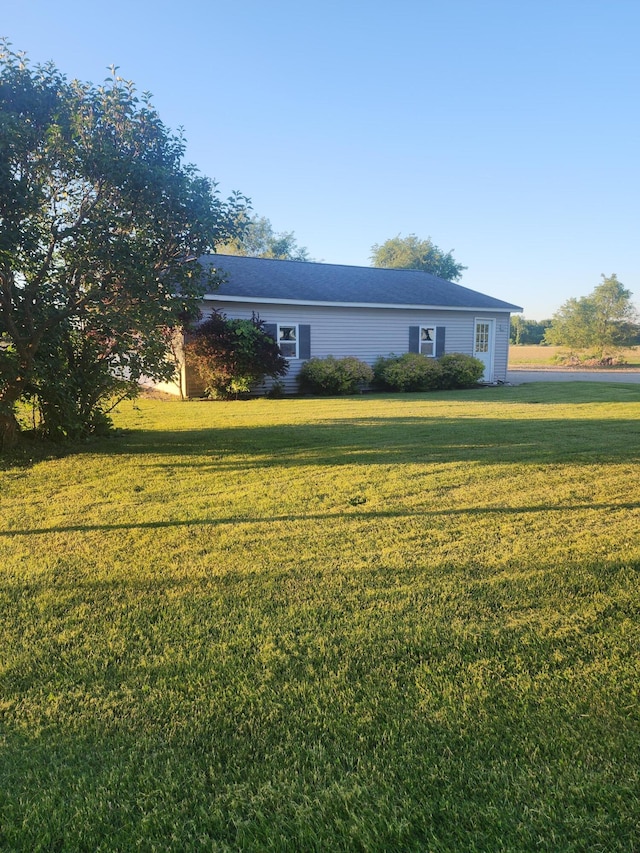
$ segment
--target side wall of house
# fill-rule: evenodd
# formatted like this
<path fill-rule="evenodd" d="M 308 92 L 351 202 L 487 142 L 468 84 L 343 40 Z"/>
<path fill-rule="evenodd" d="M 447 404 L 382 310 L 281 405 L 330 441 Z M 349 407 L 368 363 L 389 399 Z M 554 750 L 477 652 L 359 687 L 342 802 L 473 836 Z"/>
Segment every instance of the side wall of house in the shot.
<path fill-rule="evenodd" d="M 254 311 L 266 324 L 295 325 L 308 325 L 310 329 L 310 356 L 322 358 L 331 355 L 336 357 L 355 356 L 372 365 L 379 356 L 409 352 L 409 328 L 417 326 L 445 327 L 444 353 L 456 352 L 473 355 L 476 318 L 494 320 L 494 342 L 493 381 L 504 381 L 506 377 L 510 325 L 509 312 L 458 311 L 427 311 L 408 309 L 334 307 L 236 303 L 215 300 L 206 302 L 203 313 L 206 317 L 215 308 L 231 318 L 250 319 Z M 289 372 L 283 381 L 287 393 L 297 392 L 296 377 L 303 363 L 302 359 L 291 359 Z M 190 387 L 187 394 L 193 395 Z"/>
<path fill-rule="evenodd" d="M 146 388 L 184 398 L 191 396 L 199 396 L 195 393 L 190 394 L 190 390 L 186 385 L 186 379 L 185 360 L 183 346 L 184 339 L 181 331 L 176 330 L 172 337 L 171 346 L 173 361 L 176 367 L 174 379 L 164 382 L 159 382 L 146 378 L 140 381 L 141 386 Z"/>

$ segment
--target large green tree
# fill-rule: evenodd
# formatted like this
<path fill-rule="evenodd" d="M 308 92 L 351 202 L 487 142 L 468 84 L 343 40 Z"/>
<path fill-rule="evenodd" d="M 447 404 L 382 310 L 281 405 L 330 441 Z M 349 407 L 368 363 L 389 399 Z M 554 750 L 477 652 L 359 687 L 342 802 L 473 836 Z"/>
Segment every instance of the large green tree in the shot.
<path fill-rule="evenodd" d="M 306 261 L 310 260 L 307 248 L 298 245 L 294 232 L 275 232 L 269 218 L 257 216 L 249 217 L 242 215 L 238 225 L 242 229 L 235 239 L 220 247 L 221 252 L 237 255 L 285 260 Z"/>
<path fill-rule="evenodd" d="M 142 375 L 166 379 L 174 369 L 168 358 L 170 331 L 196 312 L 198 298 L 211 283 L 206 280 L 197 258 L 234 237 L 247 200 L 237 194 L 222 201 L 214 183 L 183 162 L 186 141 L 165 128 L 147 94 L 138 96 L 133 85 L 117 75 L 115 67 L 102 87 L 68 79 L 51 64 L 32 67 L 24 56 L 13 52 L 6 41 L 0 43 L 0 444 L 15 428 L 14 405 L 27 394 L 48 402 L 42 413 L 56 411 L 58 434 L 89 430 L 115 388 L 131 390 Z M 80 361 L 91 388 L 78 389 Z"/>
<path fill-rule="evenodd" d="M 466 267 L 458 263 L 453 257 L 452 251 L 444 252 L 429 239 L 420 239 L 414 233 L 404 237 L 399 235 L 380 244 L 372 245 L 371 254 L 372 267 L 421 270 L 450 281 L 456 281 L 461 278 Z"/>
<path fill-rule="evenodd" d="M 603 357 L 622 347 L 636 344 L 638 338 L 637 311 L 632 301 L 632 294 L 617 278 L 616 274 L 607 277 L 603 274 L 601 284 L 597 286 L 590 295 L 579 298 L 571 298 L 553 315 L 550 326 L 545 333 L 544 339 L 547 344 L 566 346 L 571 349 L 593 352 Z"/>

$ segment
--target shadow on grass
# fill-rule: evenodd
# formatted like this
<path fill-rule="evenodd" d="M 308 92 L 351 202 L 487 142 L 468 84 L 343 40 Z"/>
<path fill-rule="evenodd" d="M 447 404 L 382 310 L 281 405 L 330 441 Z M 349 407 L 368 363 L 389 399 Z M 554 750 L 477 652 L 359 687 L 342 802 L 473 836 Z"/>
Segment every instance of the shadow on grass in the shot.
<path fill-rule="evenodd" d="M 107 437 L 88 439 L 84 444 L 46 445 L 25 437 L 17 451 L 0 459 L 0 470 L 27 468 L 39 462 L 73 455 L 94 454 L 179 458 L 163 464 L 174 469 L 176 464 L 242 471 L 249 464 L 264 467 L 282 467 L 304 465 L 349 465 L 476 462 L 484 464 L 533 463 L 547 464 L 579 461 L 604 463 L 635 460 L 640 456 L 638 445 L 640 419 L 593 418 L 593 410 L 573 410 L 570 418 L 538 418 L 539 405 L 640 402 L 640 386 L 576 382 L 570 383 L 539 383 L 511 388 L 487 388 L 458 393 L 452 403 L 505 403 L 505 417 L 426 417 L 412 414 L 415 406 L 450 399 L 444 394 L 372 395 L 366 399 L 376 403 L 371 416 L 347 417 L 343 414 L 326 420 L 287 424 L 164 430 L 146 429 L 116 430 Z M 380 413 L 380 404 L 388 400 L 412 407 L 411 415 L 387 417 Z M 531 405 L 531 417 L 510 417 L 511 404 Z M 213 408 L 234 403 L 204 403 Z M 358 412 L 362 412 L 362 398 L 358 398 Z"/>
<path fill-rule="evenodd" d="M 640 419 L 547 419 L 523 420 L 484 418 L 449 418 L 393 417 L 389 418 L 347 419 L 313 424 L 197 429 L 187 431 L 155 430 L 127 433 L 118 439 L 85 448 L 85 452 L 153 457 L 158 464 L 204 467 L 213 466 L 217 469 L 240 470 L 250 465 L 269 468 L 308 465 L 379 465 L 472 462 L 492 464 L 591 462 L 606 463 L 637 460 L 640 456 Z M 157 462 L 161 457 L 176 457 L 170 462 Z"/>
<path fill-rule="evenodd" d="M 404 519 L 413 517 L 428 518 L 464 516 L 513 516 L 542 513 L 565 512 L 639 510 L 640 506 L 640 502 L 565 504 L 554 506 L 548 504 L 516 507 L 490 506 L 476 506 L 457 509 L 421 510 L 415 512 L 387 510 L 357 511 L 346 509 L 330 513 L 310 513 L 244 517 L 240 516 L 177 519 L 142 522 L 129 522 L 102 524 L 82 524 L 25 529 L 0 530 L 0 537 L 11 537 L 82 532 L 106 532 L 136 530 L 145 530 L 233 525 L 253 525 L 310 521 L 319 522 L 334 521 L 346 517 L 363 521 L 374 521 L 378 519 L 400 518 Z"/>
<path fill-rule="evenodd" d="M 89 442 L 81 447 L 57 448 L 48 453 L 26 454 L 12 463 L 7 459 L 4 470 L 26 468 L 45 460 L 77 455 L 137 456 L 173 471 L 176 466 L 235 471 L 251 466 L 278 468 L 311 465 L 325 466 L 418 464 L 467 462 L 494 465 L 514 464 L 615 463 L 640 459 L 640 419 L 551 419 L 517 420 L 510 419 L 393 417 L 384 418 L 332 420 L 326 423 L 244 427 L 216 427 L 187 430 L 136 430 Z"/>

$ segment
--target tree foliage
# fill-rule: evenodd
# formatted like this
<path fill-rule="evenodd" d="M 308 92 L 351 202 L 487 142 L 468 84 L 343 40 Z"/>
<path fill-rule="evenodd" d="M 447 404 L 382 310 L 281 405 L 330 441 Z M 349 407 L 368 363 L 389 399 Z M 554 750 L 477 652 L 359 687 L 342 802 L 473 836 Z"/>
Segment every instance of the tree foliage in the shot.
<path fill-rule="evenodd" d="M 174 368 L 168 357 L 167 331 L 196 313 L 198 298 L 210 286 L 197 258 L 234 237 L 247 200 L 237 194 L 222 201 L 214 183 L 183 162 L 186 141 L 165 128 L 146 93 L 138 97 L 134 86 L 117 75 L 115 68 L 102 86 L 68 80 L 53 64 L 31 67 L 24 55 L 13 53 L 7 42 L 0 42 L 0 415 L 5 425 L 13 421 L 13 408 L 20 397 L 37 396 L 44 417 L 59 435 L 90 431 L 108 407 L 113 391 L 130 393 L 140 377 L 169 378 Z"/>
<path fill-rule="evenodd" d="M 372 266 L 383 268 L 410 269 L 420 270 L 450 281 L 456 281 L 462 277 L 462 272 L 468 268 L 460 264 L 453 258 L 452 250 L 445 253 L 429 239 L 420 239 L 414 234 L 410 234 L 406 237 L 397 236 L 386 241 L 382 244 L 375 244 L 372 248 L 371 253 Z"/>
<path fill-rule="evenodd" d="M 511 317 L 510 338 L 510 342 L 517 345 L 537 345 L 542 343 L 547 329 L 551 324 L 551 320 L 544 320 L 540 321 L 528 320 L 521 315 L 514 315 Z"/>
<path fill-rule="evenodd" d="M 571 349 L 597 352 L 602 358 L 622 347 L 636 345 L 638 337 L 637 312 L 631 300 L 633 294 L 624 287 L 615 274 L 607 277 L 603 274 L 601 284 L 597 286 L 589 296 L 569 299 L 552 317 L 551 324 L 544 337 L 545 343 L 565 346 Z"/>
<path fill-rule="evenodd" d="M 134 395 L 136 390 L 118 368 L 117 360 L 110 359 L 108 344 L 81 324 L 62 323 L 46 335 L 36 353 L 33 374 L 25 396 L 32 399 L 40 414 L 41 432 L 49 438 L 55 439 L 74 438 L 105 430 L 109 424 L 108 414 L 109 404 Z"/>
<path fill-rule="evenodd" d="M 224 314 L 216 312 L 191 332 L 185 344 L 185 353 L 187 364 L 195 369 L 203 381 L 208 395 L 217 398 L 230 398 L 249 392 L 268 377 L 275 379 L 285 375 L 288 369 L 288 362 L 282 355 L 275 339 L 266 332 L 264 324 L 255 313 L 251 320 L 239 319 L 227 319 Z"/>
<path fill-rule="evenodd" d="M 298 246 L 294 232 L 274 232 L 271 222 L 268 218 L 255 216 L 250 218 L 244 215 L 239 219 L 240 233 L 236 238 L 220 248 L 223 253 L 245 256 L 300 261 L 310 261 L 307 248 Z"/>

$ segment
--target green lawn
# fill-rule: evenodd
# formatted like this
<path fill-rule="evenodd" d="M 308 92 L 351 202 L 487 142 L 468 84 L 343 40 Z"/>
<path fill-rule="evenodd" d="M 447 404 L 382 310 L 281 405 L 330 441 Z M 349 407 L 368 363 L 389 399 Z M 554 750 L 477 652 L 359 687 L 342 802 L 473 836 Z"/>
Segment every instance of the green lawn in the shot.
<path fill-rule="evenodd" d="M 0 468 L 0 847 L 1 851 L 625 851 L 640 850 L 640 515 L 639 478 L 640 386 L 603 383 L 550 383 L 452 393 L 219 403 L 142 401 L 123 404 L 116 416 L 120 435 L 47 455 L 28 447 Z"/>

